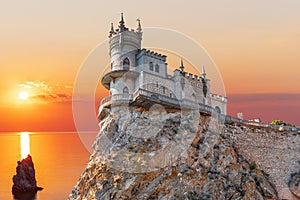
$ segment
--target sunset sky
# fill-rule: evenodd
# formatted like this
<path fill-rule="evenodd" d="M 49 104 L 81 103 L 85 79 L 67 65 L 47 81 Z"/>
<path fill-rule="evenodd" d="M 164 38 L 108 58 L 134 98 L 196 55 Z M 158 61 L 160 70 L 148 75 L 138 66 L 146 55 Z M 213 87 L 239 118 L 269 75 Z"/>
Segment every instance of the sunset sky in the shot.
<path fill-rule="evenodd" d="M 229 101 L 228 106 L 229 114 L 236 116 L 236 112 L 243 112 L 246 118 L 260 118 L 266 122 L 272 119 L 281 119 L 299 126 L 300 100 L 300 0 L 257 0 L 247 1 L 225 0 L 200 1 L 196 0 L 182 1 L 138 1 L 134 0 L 126 1 L 67 1 L 51 0 L 39 1 L 35 0 L 19 1 L 14 0 L 1 2 L 0 11 L 1 30 L 0 37 L 1 71 L 0 94 L 0 131 L 75 131 L 72 113 L 72 97 L 73 85 L 79 68 L 91 51 L 100 43 L 106 40 L 111 22 L 118 23 L 120 12 L 124 12 L 126 26 L 136 29 L 136 18 L 140 18 L 143 27 L 159 27 L 176 30 L 187 36 L 192 38 L 206 49 L 218 67 L 223 79 Z M 108 93 L 100 88 L 95 98 L 99 101 Z M 27 92 L 29 96 L 24 101 L 20 97 L 20 92 Z"/>

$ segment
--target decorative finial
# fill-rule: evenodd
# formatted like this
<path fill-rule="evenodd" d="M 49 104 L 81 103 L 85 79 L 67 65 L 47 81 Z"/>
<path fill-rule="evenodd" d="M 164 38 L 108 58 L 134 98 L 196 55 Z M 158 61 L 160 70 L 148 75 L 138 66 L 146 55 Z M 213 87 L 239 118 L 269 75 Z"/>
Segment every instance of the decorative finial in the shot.
<path fill-rule="evenodd" d="M 121 12 L 121 21 L 120 22 L 124 23 L 123 12 Z"/>
<path fill-rule="evenodd" d="M 124 31 L 125 29 L 126 31 L 125 24 L 123 16 L 123 12 L 121 12 L 121 20 L 119 22 L 119 26 L 120 32 Z"/>
<path fill-rule="evenodd" d="M 109 33 L 109 37 L 112 37 L 113 34 L 115 34 L 114 27 L 113 28 L 113 23 L 111 23 L 111 29 Z"/>
<path fill-rule="evenodd" d="M 138 17 L 137 20 L 138 23 L 137 32 L 141 32 L 142 30 L 140 21 L 141 21 Z"/>
<path fill-rule="evenodd" d="M 206 75 L 205 68 L 206 67 L 202 66 L 202 75 L 204 79 L 206 79 Z"/>
<path fill-rule="evenodd" d="M 184 67 L 182 58 L 180 58 L 180 71 L 183 72 L 184 72 Z"/>

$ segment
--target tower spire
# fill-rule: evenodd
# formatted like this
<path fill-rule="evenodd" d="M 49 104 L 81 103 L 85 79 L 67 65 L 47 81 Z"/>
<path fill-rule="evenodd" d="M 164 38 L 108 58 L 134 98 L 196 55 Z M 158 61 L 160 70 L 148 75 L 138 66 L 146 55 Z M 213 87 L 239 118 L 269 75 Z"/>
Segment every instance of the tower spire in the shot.
<path fill-rule="evenodd" d="M 206 79 L 206 75 L 205 68 L 206 67 L 202 66 L 202 75 L 204 79 Z"/>
<path fill-rule="evenodd" d="M 120 32 L 127 30 L 127 27 L 126 29 L 125 24 L 123 16 L 123 12 L 121 12 L 121 20 L 119 22 L 119 26 Z"/>
<path fill-rule="evenodd" d="M 141 21 L 138 17 L 137 20 L 138 23 L 137 32 L 141 32 L 142 30 L 140 21 Z"/>
<path fill-rule="evenodd" d="M 184 67 L 182 58 L 180 58 L 180 71 L 183 72 L 184 72 Z"/>
<path fill-rule="evenodd" d="M 109 33 L 109 37 L 112 37 L 113 34 L 115 34 L 114 27 L 113 28 L 113 23 L 111 23 L 111 29 Z"/>

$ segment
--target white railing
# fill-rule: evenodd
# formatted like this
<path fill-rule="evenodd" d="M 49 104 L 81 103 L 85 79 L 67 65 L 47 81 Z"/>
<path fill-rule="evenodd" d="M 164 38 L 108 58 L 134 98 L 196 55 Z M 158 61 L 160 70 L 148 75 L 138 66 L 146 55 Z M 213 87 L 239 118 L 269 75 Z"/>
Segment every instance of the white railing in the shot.
<path fill-rule="evenodd" d="M 179 105 L 179 101 L 177 99 L 170 97 L 169 97 L 165 95 L 153 92 L 148 90 L 143 89 L 140 89 L 136 90 L 133 96 L 135 100 L 138 96 L 142 95 L 153 99 L 161 100 L 161 101 L 177 105 Z"/>
<path fill-rule="evenodd" d="M 107 96 L 102 99 L 100 103 L 100 105 L 102 105 L 106 103 L 111 101 L 111 97 L 113 96 L 109 95 L 111 96 Z"/>
<path fill-rule="evenodd" d="M 103 106 L 104 104 L 108 104 L 120 102 L 129 102 L 133 99 L 133 95 L 131 94 L 114 94 L 116 95 L 112 95 L 104 97 L 101 101 L 100 106 Z"/>
<path fill-rule="evenodd" d="M 100 107 L 104 107 L 109 105 L 113 103 L 129 103 L 133 102 L 139 97 L 143 96 L 153 100 L 158 100 L 162 102 L 163 103 L 171 104 L 173 106 L 185 108 L 198 108 L 200 112 L 211 114 L 215 111 L 214 110 L 213 108 L 207 105 L 199 103 L 184 99 L 185 100 L 179 100 L 175 98 L 164 95 L 140 88 L 140 89 L 136 90 L 133 94 L 117 94 L 109 96 L 104 97 L 100 103 Z"/>

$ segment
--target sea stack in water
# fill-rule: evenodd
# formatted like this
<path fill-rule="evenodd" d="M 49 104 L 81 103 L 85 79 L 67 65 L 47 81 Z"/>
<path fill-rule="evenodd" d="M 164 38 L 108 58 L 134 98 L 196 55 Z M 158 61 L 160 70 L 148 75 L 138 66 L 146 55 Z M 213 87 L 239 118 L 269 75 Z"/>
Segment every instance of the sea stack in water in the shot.
<path fill-rule="evenodd" d="M 37 187 L 37 185 L 35 177 L 35 172 L 34 165 L 32 161 L 32 158 L 29 154 L 28 156 L 20 161 L 17 162 L 18 164 L 16 171 L 17 174 L 13 176 L 13 182 L 14 184 L 12 188 L 12 192 L 13 194 L 17 194 L 31 192 L 35 193 L 36 192 L 39 190 L 40 190 L 44 189 L 40 187 Z"/>

